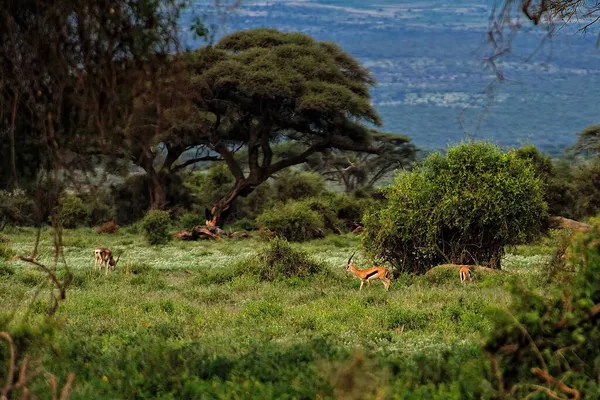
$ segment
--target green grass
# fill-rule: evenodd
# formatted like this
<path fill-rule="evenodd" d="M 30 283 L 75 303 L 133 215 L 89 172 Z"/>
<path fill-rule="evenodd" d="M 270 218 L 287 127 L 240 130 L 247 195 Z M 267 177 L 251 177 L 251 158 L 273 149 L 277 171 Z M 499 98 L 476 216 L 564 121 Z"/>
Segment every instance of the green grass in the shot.
<path fill-rule="evenodd" d="M 521 251 L 507 255 L 503 263 L 506 273 L 478 277 L 472 284 L 460 285 L 458 273 L 433 280 L 427 277 L 397 276 L 388 293 L 378 281 L 359 292 L 359 281 L 343 269 L 350 253 L 360 248 L 360 238 L 353 235 L 336 236 L 294 245 L 325 265 L 331 273 L 306 279 L 294 278 L 267 283 L 247 275 L 207 284 L 207 277 L 246 259 L 266 244 L 255 239 L 188 242 L 173 241 L 163 246 L 149 247 L 141 235 L 123 231 L 114 235 L 99 235 L 89 228 L 64 232 L 65 256 L 74 277 L 58 313 L 60 328 L 52 340 L 54 350 L 39 353 L 46 368 L 62 379 L 71 371 L 78 374 L 72 398 L 300 398 L 375 398 L 380 392 L 391 398 L 492 398 L 494 392 L 483 383 L 489 372 L 478 346 L 492 324 L 487 310 L 491 307 L 506 308 L 511 300 L 503 284 L 515 276 L 529 286 L 544 289 L 543 266 L 552 245 L 537 246 L 543 253 Z M 25 320 L 34 323 L 42 319 L 47 307 L 47 292 L 35 293 L 48 282 L 41 272 L 19 261 L 11 263 L 0 272 L 0 312 L 16 313 L 12 324 Z M 106 276 L 93 270 L 93 247 L 103 245 L 122 255 L 116 271 Z M 32 229 L 12 229 L 4 233 L 16 254 L 30 254 L 35 235 Z M 42 231 L 39 262 L 52 263 L 52 249 L 50 231 Z M 444 365 L 464 371 L 463 376 L 440 369 Z M 368 266 L 358 252 L 355 261 L 360 268 Z M 361 379 L 365 372 L 373 375 L 373 379 Z"/>

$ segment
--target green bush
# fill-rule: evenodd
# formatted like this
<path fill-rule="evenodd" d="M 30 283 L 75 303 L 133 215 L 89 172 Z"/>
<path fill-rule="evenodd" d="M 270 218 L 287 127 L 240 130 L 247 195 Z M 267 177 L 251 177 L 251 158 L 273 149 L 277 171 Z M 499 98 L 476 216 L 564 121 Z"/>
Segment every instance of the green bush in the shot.
<path fill-rule="evenodd" d="M 551 158 L 540 153 L 535 146 L 530 145 L 514 150 L 513 151 L 517 157 L 530 162 L 536 174 L 543 183 L 545 191 L 544 199 L 548 204 L 548 211 L 550 215 L 558 215 L 571 218 L 577 216 L 574 210 L 578 195 L 574 195 L 579 191 L 573 191 L 571 187 L 571 182 L 563 176 L 560 176 Z"/>
<path fill-rule="evenodd" d="M 280 203 L 265 211 L 257 218 L 257 222 L 261 228 L 265 228 L 275 233 L 277 236 L 285 238 L 290 241 L 303 241 L 323 236 L 324 222 L 319 213 L 311 209 L 310 205 L 306 202 L 296 201 L 289 201 L 285 203 Z"/>
<path fill-rule="evenodd" d="M 509 312 L 498 310 L 485 349 L 498 364 L 498 375 L 502 380 L 495 380 L 494 384 L 518 398 L 531 397 L 541 387 L 548 393 L 554 393 L 554 398 L 600 398 L 600 348 L 598 344 L 600 337 L 600 219 L 594 219 L 591 233 L 580 234 L 567 254 L 567 263 L 578 272 L 559 292 L 546 290 L 542 293 L 525 288 L 520 281 L 515 280 L 512 285 L 514 302 Z M 556 382 L 561 382 L 563 386 L 557 386 Z M 580 392 L 576 397 L 574 390 Z"/>
<path fill-rule="evenodd" d="M 321 274 L 326 274 L 328 270 L 325 265 L 316 261 L 304 251 L 295 249 L 285 240 L 277 238 L 272 240 L 263 248 L 254 254 L 239 261 L 225 268 L 217 268 L 212 272 L 199 277 L 197 280 L 198 284 L 203 284 L 210 283 L 221 284 L 230 281 L 234 278 L 246 275 L 257 278 L 260 281 L 272 281 L 284 279 L 290 280 L 295 279 L 302 279 Z"/>
<path fill-rule="evenodd" d="M 388 262 L 401 271 L 423 273 L 435 265 L 446 263 L 488 265 L 495 268 L 499 267 L 505 246 L 527 242 L 539 236 L 544 227 L 547 213 L 543 184 L 535 174 L 531 163 L 511 153 L 502 152 L 496 145 L 475 142 L 462 144 L 449 149 L 446 155 L 438 153 L 432 154 L 411 172 L 400 173 L 395 179 L 395 183 L 384 190 L 388 203 L 379 210 L 372 209 L 365 214 L 364 221 L 366 231 L 362 242 L 371 256 Z"/>
<path fill-rule="evenodd" d="M 326 199 L 314 198 L 308 198 L 302 201 L 308 205 L 309 209 L 317 213 L 323 222 L 324 228 L 331 232 L 337 232 L 342 224 L 342 223 L 337 217 L 337 210 L 333 207 L 331 202 Z"/>
<path fill-rule="evenodd" d="M 205 224 L 205 220 L 204 215 L 197 213 L 190 212 L 182 214 L 179 220 L 179 226 L 184 229 L 192 229 L 196 226 Z"/>
<path fill-rule="evenodd" d="M 63 194 L 60 198 L 57 213 L 57 218 L 64 228 L 74 228 L 88 224 L 89 213 L 88 209 L 80 197 L 70 194 Z"/>
<path fill-rule="evenodd" d="M 247 218 L 244 218 L 237 220 L 231 225 L 231 229 L 234 231 L 238 231 L 242 230 L 251 231 L 256 229 L 257 225 L 255 221 Z"/>
<path fill-rule="evenodd" d="M 28 225 L 34 222 L 34 214 L 35 206 L 33 200 L 27 196 L 26 192 L 19 189 L 11 191 L 0 190 L 0 230 L 6 225 Z"/>
<path fill-rule="evenodd" d="M 154 210 L 150 210 L 146 215 L 141 222 L 147 242 L 152 245 L 165 244 L 170 241 L 171 237 L 169 232 L 170 220 L 169 211 Z"/>
<path fill-rule="evenodd" d="M 311 172 L 306 172 L 284 171 L 277 178 L 274 185 L 277 195 L 277 199 L 281 201 L 292 200 L 298 200 L 306 198 L 319 196 L 326 191 L 326 183 L 323 177 L 317 173 Z"/>
<path fill-rule="evenodd" d="M 107 221 L 114 220 L 116 212 L 114 205 L 114 201 L 109 190 L 99 190 L 94 193 L 95 194 L 89 193 L 83 196 L 82 199 L 85 203 L 87 207 L 89 215 L 89 222 L 91 226 L 97 226 Z"/>
<path fill-rule="evenodd" d="M 330 201 L 331 207 L 335 210 L 337 218 L 342 221 L 343 225 L 348 229 L 352 229 L 361 223 L 363 216 L 367 209 L 377 206 L 377 203 L 371 198 L 363 198 L 346 194 L 341 194 L 333 197 Z"/>
<path fill-rule="evenodd" d="M 138 175 L 130 175 L 122 184 L 116 185 L 111 187 L 112 198 L 114 199 L 115 213 L 116 222 L 120 225 L 128 225 L 140 220 L 143 218 L 150 205 L 149 189 L 145 175 Z"/>
<path fill-rule="evenodd" d="M 324 272 L 326 268 L 323 264 L 317 262 L 304 251 L 294 249 L 286 240 L 280 239 L 274 239 L 264 248 L 254 255 L 236 265 L 236 275 L 247 274 L 256 276 L 263 281 L 272 281 L 285 278 L 305 278 L 319 274 Z"/>

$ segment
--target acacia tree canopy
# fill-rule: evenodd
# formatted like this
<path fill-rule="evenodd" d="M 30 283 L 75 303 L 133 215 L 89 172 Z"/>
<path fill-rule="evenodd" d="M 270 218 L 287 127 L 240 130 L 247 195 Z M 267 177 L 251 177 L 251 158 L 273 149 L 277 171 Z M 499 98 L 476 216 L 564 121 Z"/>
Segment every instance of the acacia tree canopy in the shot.
<path fill-rule="evenodd" d="M 235 33 L 223 38 L 213 47 L 203 48 L 189 55 L 190 64 L 196 69 L 190 81 L 196 95 L 195 102 L 201 116 L 212 123 L 209 130 L 197 130 L 197 143 L 207 147 L 222 157 L 234 176 L 235 182 L 229 193 L 214 205 L 210 213 L 209 223 L 221 225 L 223 214 L 238 196 L 246 196 L 272 175 L 285 168 L 305 162 L 311 155 L 331 148 L 377 154 L 382 151 L 373 145 L 373 131 L 366 124 L 380 125 L 380 119 L 370 103 L 369 87 L 376 83 L 369 71 L 361 66 L 356 60 L 333 43 L 317 41 L 302 33 L 285 33 L 270 29 L 254 29 Z M 286 157 L 274 157 L 273 145 L 290 142 L 301 145 L 299 149 Z M 245 147 L 244 161 L 235 156 L 235 151 Z"/>

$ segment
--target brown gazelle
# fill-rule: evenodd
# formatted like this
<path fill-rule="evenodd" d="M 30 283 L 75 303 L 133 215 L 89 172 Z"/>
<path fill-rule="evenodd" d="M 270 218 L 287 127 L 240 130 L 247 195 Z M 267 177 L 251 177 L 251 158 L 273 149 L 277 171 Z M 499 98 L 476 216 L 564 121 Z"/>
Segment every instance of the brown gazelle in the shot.
<path fill-rule="evenodd" d="M 353 253 L 348 261 L 346 270 L 351 272 L 361 280 L 361 283 L 359 291 L 361 290 L 365 282 L 370 286 L 370 281 L 376 279 L 380 279 L 385 287 L 387 291 L 392 281 L 386 277 L 388 272 L 387 268 L 383 267 L 373 267 L 365 269 L 359 270 L 351 261 L 355 253 Z"/>
<path fill-rule="evenodd" d="M 461 283 L 463 283 L 467 281 L 471 281 L 471 272 L 469 268 L 465 266 L 462 266 L 459 271 L 460 279 L 461 279 Z"/>
<path fill-rule="evenodd" d="M 99 268 L 100 272 L 104 263 L 107 271 L 105 273 L 107 276 L 109 267 L 115 269 L 120 257 L 120 254 L 115 261 L 113 257 L 112 252 L 108 248 L 102 247 L 97 247 L 95 250 L 95 268 L 97 268 L 99 263 Z"/>

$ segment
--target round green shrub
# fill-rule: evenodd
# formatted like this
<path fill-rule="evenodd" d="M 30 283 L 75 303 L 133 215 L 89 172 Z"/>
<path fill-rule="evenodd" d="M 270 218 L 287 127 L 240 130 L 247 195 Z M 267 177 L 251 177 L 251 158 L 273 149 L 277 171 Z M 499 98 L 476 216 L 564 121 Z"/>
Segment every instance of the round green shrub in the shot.
<path fill-rule="evenodd" d="M 504 246 L 524 243 L 537 237 L 543 230 L 547 214 L 547 205 L 544 199 L 544 188 L 531 163 L 510 152 L 503 152 L 495 145 L 483 142 L 469 142 L 450 148 L 445 156 L 435 152 L 411 172 L 399 173 L 392 185 L 383 189 L 388 203 L 381 209 L 368 211 L 364 217 L 365 231 L 363 243 L 369 255 L 388 262 L 400 271 L 423 273 L 435 265 L 446 263 L 487 265 L 498 269 L 504 252 Z"/>
<path fill-rule="evenodd" d="M 280 203 L 265 211 L 257 218 L 257 222 L 261 228 L 265 228 L 275 233 L 276 236 L 284 238 L 291 241 L 302 241 L 312 239 L 323 235 L 324 222 L 319 213 L 311 209 L 310 205 L 306 202 L 294 201 L 289 201 L 285 203 Z"/>
<path fill-rule="evenodd" d="M 165 244 L 172 238 L 169 232 L 170 220 L 169 211 L 154 210 L 150 210 L 142 220 L 141 223 L 146 238 L 149 244 L 154 245 L 161 244 Z"/>
<path fill-rule="evenodd" d="M 260 281 L 273 281 L 281 279 L 298 278 L 307 278 L 324 272 L 326 268 L 323 264 L 316 261 L 307 253 L 301 250 L 295 249 L 285 240 L 277 238 L 269 242 L 267 246 L 260 250 L 255 254 L 236 264 L 233 269 L 235 276 L 247 274 L 258 277 Z"/>
<path fill-rule="evenodd" d="M 88 209 L 81 198 L 71 194 L 64 194 L 59 200 L 59 205 L 57 214 L 57 218 L 64 228 L 75 228 L 79 226 L 85 225 L 88 223 L 89 215 Z"/>

